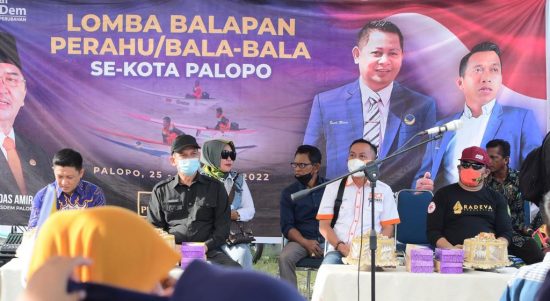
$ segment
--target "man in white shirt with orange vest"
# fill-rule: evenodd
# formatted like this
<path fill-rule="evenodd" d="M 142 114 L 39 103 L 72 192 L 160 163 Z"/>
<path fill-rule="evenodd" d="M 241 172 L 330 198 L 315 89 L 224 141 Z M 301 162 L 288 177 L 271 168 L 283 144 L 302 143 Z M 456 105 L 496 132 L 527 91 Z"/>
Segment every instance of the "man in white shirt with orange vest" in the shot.
<path fill-rule="evenodd" d="M 317 216 L 321 233 L 329 244 L 328 252 L 322 264 L 342 264 L 342 258 L 349 254 L 352 238 L 368 232 L 371 228 L 371 190 L 370 183 L 363 172 L 358 172 L 345 179 L 345 183 L 340 207 L 337 214 L 334 207 L 341 181 L 335 182 L 326 186 Z M 394 225 L 400 222 L 392 189 L 385 183 L 377 180 L 375 190 L 375 231 L 389 237 L 393 237 L 394 231 Z M 377 149 L 372 143 L 363 139 L 357 139 L 350 146 L 348 158 L 348 170 L 352 171 L 376 159 Z M 331 226 L 331 220 L 336 219 L 334 227 Z M 363 219 L 361 228 L 361 212 L 363 212 Z"/>

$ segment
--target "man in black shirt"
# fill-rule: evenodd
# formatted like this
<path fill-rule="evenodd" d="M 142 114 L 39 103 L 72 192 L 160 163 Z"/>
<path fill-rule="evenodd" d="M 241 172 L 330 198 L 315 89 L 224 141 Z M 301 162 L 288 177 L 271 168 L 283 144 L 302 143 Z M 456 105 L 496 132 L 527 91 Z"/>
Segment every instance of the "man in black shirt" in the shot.
<path fill-rule="evenodd" d="M 463 150 L 458 167 L 459 175 L 459 182 L 444 187 L 438 190 L 428 208 L 427 225 L 427 235 L 431 244 L 441 248 L 461 248 L 465 238 L 471 238 L 482 232 L 494 233 L 496 238 L 510 243 L 513 232 L 510 217 L 508 213 L 507 202 L 501 194 L 491 189 L 484 187 L 484 181 L 489 173 L 489 157 L 485 151 L 477 146 L 473 146 Z"/>
<path fill-rule="evenodd" d="M 199 146 L 194 137 L 187 135 L 180 135 L 174 141 L 171 148 L 171 155 L 170 160 L 172 165 L 177 167 L 178 174 L 160 182 L 153 188 L 151 201 L 148 208 L 147 219 L 156 227 L 161 228 L 174 236 L 177 244 L 184 242 L 204 242 L 206 246 L 206 256 L 209 261 L 223 265 L 240 266 L 221 250 L 220 246 L 224 244 L 229 234 L 230 222 L 230 210 L 227 193 L 222 183 L 216 180 L 198 173 L 199 165 Z"/>
<path fill-rule="evenodd" d="M 292 202 L 290 195 L 294 193 L 307 188 L 311 188 L 327 181 L 318 175 L 320 168 L 322 156 L 319 149 L 310 145 L 302 145 L 297 148 L 295 155 L 294 160 L 291 164 L 294 170 L 294 175 L 297 181 L 284 189 L 281 195 L 280 206 L 280 219 L 281 231 L 288 241 L 281 253 L 279 259 L 279 272 L 281 279 L 286 280 L 295 286 L 297 285 L 296 275 L 295 271 L 297 262 L 303 258 L 308 257 L 323 257 L 323 249 L 321 244 L 324 240 L 319 231 L 319 223 L 316 218 L 317 213 L 324 192 L 324 188 L 320 189 L 301 199 Z"/>

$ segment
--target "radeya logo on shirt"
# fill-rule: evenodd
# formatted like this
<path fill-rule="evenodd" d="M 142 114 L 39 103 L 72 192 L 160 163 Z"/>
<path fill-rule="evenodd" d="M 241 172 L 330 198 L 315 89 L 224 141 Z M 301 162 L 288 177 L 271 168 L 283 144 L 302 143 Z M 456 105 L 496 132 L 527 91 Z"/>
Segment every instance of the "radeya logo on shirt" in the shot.
<path fill-rule="evenodd" d="M 492 212 L 493 210 L 492 206 L 490 205 L 483 204 L 479 205 L 472 205 L 468 204 L 462 205 L 459 200 L 454 204 L 453 208 L 453 212 L 457 215 L 468 212 Z"/>

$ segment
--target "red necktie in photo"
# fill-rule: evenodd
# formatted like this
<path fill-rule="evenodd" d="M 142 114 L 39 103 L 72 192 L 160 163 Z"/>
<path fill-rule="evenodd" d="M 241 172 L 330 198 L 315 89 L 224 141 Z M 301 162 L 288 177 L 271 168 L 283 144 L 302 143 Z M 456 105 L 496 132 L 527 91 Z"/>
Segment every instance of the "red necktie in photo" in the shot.
<path fill-rule="evenodd" d="M 23 172 L 20 159 L 17 153 L 14 140 L 9 137 L 6 137 L 3 142 L 3 146 L 5 149 L 7 154 L 8 164 L 13 175 L 16 181 L 18 187 L 22 195 L 26 195 L 27 191 L 24 178 L 23 176 Z"/>

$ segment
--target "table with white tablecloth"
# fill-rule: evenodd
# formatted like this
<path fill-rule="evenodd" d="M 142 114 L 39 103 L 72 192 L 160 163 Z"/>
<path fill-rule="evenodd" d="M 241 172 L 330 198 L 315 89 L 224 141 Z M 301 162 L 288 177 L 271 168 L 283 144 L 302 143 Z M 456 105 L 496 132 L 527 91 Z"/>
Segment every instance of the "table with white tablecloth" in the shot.
<path fill-rule="evenodd" d="M 0 301 L 15 301 L 23 289 L 22 278 L 23 261 L 19 258 L 14 258 L 6 264 L 0 268 Z"/>
<path fill-rule="evenodd" d="M 406 272 L 404 267 L 400 266 L 396 269 L 387 269 L 376 273 L 376 299 L 387 301 L 396 300 L 401 301 L 408 300 L 439 301 L 444 300 L 448 301 L 457 300 L 481 300 L 485 301 L 498 300 L 504 291 L 508 282 L 514 275 L 517 269 L 507 268 L 490 271 L 481 271 L 465 269 L 463 274 L 415 273 Z M 317 274 L 314 289 L 312 300 L 317 301 L 346 301 L 357 300 L 357 267 L 349 265 L 326 265 L 321 266 Z M 360 272 L 360 300 L 370 300 L 371 272 Z"/>

